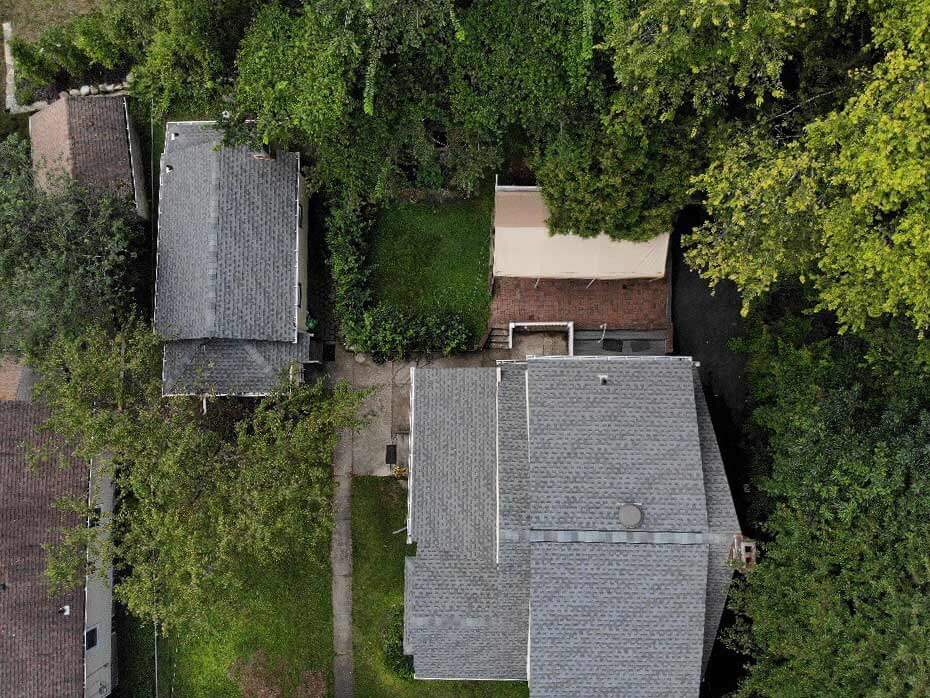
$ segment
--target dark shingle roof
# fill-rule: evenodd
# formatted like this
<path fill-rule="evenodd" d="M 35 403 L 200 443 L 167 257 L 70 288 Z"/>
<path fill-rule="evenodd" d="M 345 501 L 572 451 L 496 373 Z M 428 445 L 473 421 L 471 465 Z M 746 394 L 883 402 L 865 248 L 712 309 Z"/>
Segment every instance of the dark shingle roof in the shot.
<path fill-rule="evenodd" d="M 256 160 L 245 147 L 219 148 L 220 135 L 211 123 L 167 123 L 166 143 L 161 162 L 155 329 L 166 337 L 163 392 L 167 395 L 215 392 L 226 395 L 266 394 L 275 385 L 281 373 L 290 363 L 308 360 L 308 339 L 296 327 L 298 155 L 280 152 L 274 160 Z"/>
<path fill-rule="evenodd" d="M 26 441 L 41 446 L 52 444 L 49 436 L 38 429 L 47 415 L 42 408 L 24 402 L 0 402 L 0 564 L 0 581 L 7 586 L 0 593 L 0 692 L 5 696 L 21 696 L 25 698 L 57 698 L 83 696 L 83 645 L 84 599 L 82 590 L 50 598 L 44 574 L 45 554 L 41 546 L 54 539 L 56 528 L 77 523 L 72 517 L 51 507 L 62 496 L 86 496 L 88 471 L 86 463 L 65 457 L 64 469 L 50 465 L 39 473 L 29 471 L 24 445 Z M 70 616 L 58 614 L 58 608 L 70 605 Z"/>
<path fill-rule="evenodd" d="M 121 96 L 88 96 L 62 98 L 29 117 L 33 159 L 40 183 L 45 183 L 52 170 L 62 170 L 82 184 L 117 191 L 129 195 L 133 193 L 134 183 L 126 116 L 126 98 Z"/>
<path fill-rule="evenodd" d="M 256 160 L 245 147 L 219 148 L 219 132 L 202 124 L 168 123 L 165 151 L 161 160 L 157 289 L 155 321 L 157 331 L 176 340 L 212 338 L 294 342 L 297 330 L 295 315 L 298 156 L 294 153 L 281 153 L 273 160 Z"/>
<path fill-rule="evenodd" d="M 307 363 L 310 351 L 310 336 L 299 332 L 297 343 L 235 340 L 183 340 L 166 342 L 163 367 L 163 394 L 170 395 L 208 394 L 227 395 L 264 395 L 276 384 L 293 363 Z"/>
<path fill-rule="evenodd" d="M 715 638 L 732 572 L 725 560 L 739 527 L 696 368 L 690 359 L 678 357 L 540 359 L 488 369 L 415 371 L 412 423 L 410 540 L 417 543 L 417 555 L 406 563 L 405 647 L 413 656 L 417 676 L 427 678 L 525 678 L 528 654 L 532 696 L 697 696 L 704 666 Z M 617 510 L 622 502 L 637 503 L 645 513 L 642 524 L 633 530 L 621 527 Z M 473 536 L 494 541 L 498 533 L 501 546 L 495 559 L 487 563 L 487 546 Z M 493 439 L 495 465 L 489 465 L 486 441 Z M 475 561 L 462 551 L 481 551 Z M 487 499 L 493 498 L 494 510 L 487 514 Z M 463 477 L 475 480 L 463 488 Z"/>
<path fill-rule="evenodd" d="M 740 530 L 739 523 L 713 426 L 697 368 L 694 368 L 693 375 L 697 420 L 699 429 L 701 454 L 703 465 L 704 489 L 706 494 L 709 535 L 708 553 L 709 560 L 706 596 L 706 615 L 704 639 L 703 666 L 707 667 L 725 605 L 732 576 L 732 568 L 720 563 L 727 560 L 733 533 Z"/>

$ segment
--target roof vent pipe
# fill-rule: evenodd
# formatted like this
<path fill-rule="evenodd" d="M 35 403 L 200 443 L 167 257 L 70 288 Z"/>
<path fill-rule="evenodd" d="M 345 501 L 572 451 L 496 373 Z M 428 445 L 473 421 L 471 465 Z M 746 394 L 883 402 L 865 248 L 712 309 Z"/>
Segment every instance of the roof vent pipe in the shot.
<path fill-rule="evenodd" d="M 643 511 L 639 505 L 632 503 L 621 503 L 619 511 L 619 517 L 620 523 L 624 528 L 631 529 L 635 529 L 639 527 L 643 519 Z"/>

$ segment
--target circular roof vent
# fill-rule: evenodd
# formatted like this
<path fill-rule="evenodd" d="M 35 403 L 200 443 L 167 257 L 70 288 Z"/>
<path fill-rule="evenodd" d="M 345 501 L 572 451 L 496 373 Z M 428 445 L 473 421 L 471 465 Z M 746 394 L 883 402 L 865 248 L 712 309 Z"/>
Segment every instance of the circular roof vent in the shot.
<path fill-rule="evenodd" d="M 632 529 L 638 527 L 641 523 L 643 519 L 643 511 L 637 504 L 629 503 L 624 503 L 620 505 L 619 516 L 620 522 L 623 527 Z"/>

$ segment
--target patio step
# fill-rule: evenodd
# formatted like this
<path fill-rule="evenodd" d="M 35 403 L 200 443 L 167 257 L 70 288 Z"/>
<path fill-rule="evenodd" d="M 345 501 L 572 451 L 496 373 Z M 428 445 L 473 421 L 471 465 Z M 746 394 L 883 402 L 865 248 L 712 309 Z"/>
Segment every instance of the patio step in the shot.
<path fill-rule="evenodd" d="M 487 344 L 487 348 L 492 349 L 509 349 L 509 328 L 492 328 L 488 337 Z"/>

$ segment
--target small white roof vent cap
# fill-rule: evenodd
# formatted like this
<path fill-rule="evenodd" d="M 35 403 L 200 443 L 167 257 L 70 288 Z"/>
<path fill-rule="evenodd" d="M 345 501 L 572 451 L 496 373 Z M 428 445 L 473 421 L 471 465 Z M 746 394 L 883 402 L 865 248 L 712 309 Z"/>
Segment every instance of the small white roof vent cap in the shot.
<path fill-rule="evenodd" d="M 598 377 L 600 385 L 606 385 L 608 382 L 608 375 L 606 374 L 599 374 Z"/>
<path fill-rule="evenodd" d="M 630 529 L 638 528 L 643 519 L 643 511 L 639 505 L 632 503 L 624 503 L 620 505 L 619 513 L 619 517 L 621 525 Z"/>
<path fill-rule="evenodd" d="M 64 605 L 58 609 L 58 613 L 61 615 L 66 616 L 70 616 L 70 612 L 71 610 L 70 605 Z"/>

